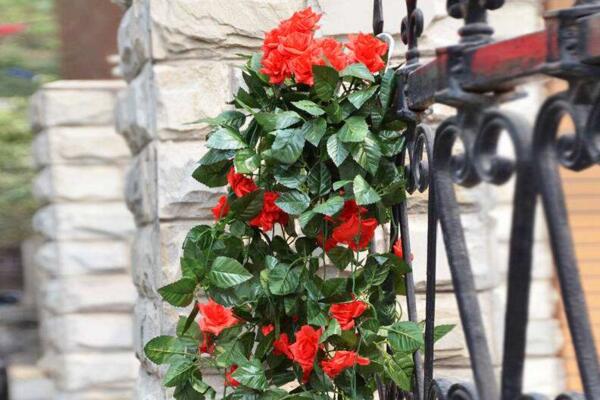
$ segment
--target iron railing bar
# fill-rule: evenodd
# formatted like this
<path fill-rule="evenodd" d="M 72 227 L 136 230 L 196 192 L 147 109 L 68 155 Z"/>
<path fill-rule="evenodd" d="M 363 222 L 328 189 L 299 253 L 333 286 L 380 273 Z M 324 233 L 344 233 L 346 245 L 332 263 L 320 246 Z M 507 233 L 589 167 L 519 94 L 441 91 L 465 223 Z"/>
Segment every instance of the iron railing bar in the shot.
<path fill-rule="evenodd" d="M 551 249 L 556 267 L 565 312 L 578 364 L 581 380 L 588 400 L 600 400 L 600 368 L 597 351 L 589 319 L 584 292 L 575 254 L 572 235 L 567 213 L 565 197 L 561 179 L 558 170 L 559 161 L 555 139 L 551 134 L 556 135 L 560 121 L 565 111 L 564 104 L 571 104 L 559 95 L 547 100 L 540 112 L 534 134 L 534 148 L 536 160 L 536 181 L 541 183 L 537 187 L 541 196 L 550 238 Z M 576 113 L 572 115 L 576 127 L 580 127 L 581 122 Z"/>
<path fill-rule="evenodd" d="M 479 397 L 486 400 L 499 398 L 494 369 L 484 327 L 469 256 L 460 216 L 460 210 L 457 202 L 453 179 L 450 172 L 450 157 L 452 145 L 459 128 L 455 125 L 444 123 L 438 129 L 434 146 L 434 167 L 433 182 L 435 189 L 438 216 L 442 227 L 443 238 L 450 267 L 454 292 L 458 305 L 459 313 L 469 352 L 472 368 Z"/>

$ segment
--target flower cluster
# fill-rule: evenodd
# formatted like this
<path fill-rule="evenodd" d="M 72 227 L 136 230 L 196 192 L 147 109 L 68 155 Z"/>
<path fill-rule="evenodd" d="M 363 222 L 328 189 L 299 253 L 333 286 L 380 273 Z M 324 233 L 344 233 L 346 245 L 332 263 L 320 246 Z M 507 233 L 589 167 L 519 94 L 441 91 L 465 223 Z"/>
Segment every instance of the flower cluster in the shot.
<path fill-rule="evenodd" d="M 274 192 L 264 192 L 262 211 L 250 221 L 250 225 L 257 227 L 266 232 L 271 231 L 276 223 L 283 225 L 287 224 L 288 220 L 288 215 L 279 208 L 275 203 L 279 195 Z M 233 193 L 239 198 L 243 197 L 258 190 L 258 187 L 253 180 L 241 174 L 236 173 L 232 166 L 227 176 L 227 180 Z M 224 217 L 228 214 L 230 206 L 226 196 L 221 196 L 217 204 L 212 210 L 213 215 L 217 221 Z"/>
<path fill-rule="evenodd" d="M 403 123 L 397 120 L 392 106 L 396 72 L 386 68 L 387 44 L 369 34 L 350 35 L 346 44 L 315 35 L 322 16 L 308 7 L 283 21 L 264 38 L 263 53 L 250 56 L 242 72 L 244 82 L 231 103 L 237 108 L 200 121 L 213 127 L 206 142 L 207 149 L 192 176 L 207 188 L 227 188 L 212 209 L 215 223 L 194 226 L 187 235 L 181 250 L 181 278 L 159 289 L 162 298 L 175 307 L 191 307 L 188 317 L 180 317 L 175 336 L 159 336 L 146 344 L 145 355 L 156 364 L 169 364 L 163 385 L 174 388 L 174 399 L 215 399 L 216 391 L 203 379 L 202 366 L 218 369 L 225 380 L 223 399 L 331 398 L 373 400 L 379 385 L 394 384 L 407 393 L 414 379 L 412 357 L 424 345 L 422 327 L 416 322 L 402 320 L 396 296 L 406 291 L 405 282 L 412 258 L 405 255 L 399 240 L 387 251 L 377 252 L 372 245 L 377 230 L 393 222 L 391 209 L 405 200 L 405 171 L 396 162 L 405 150 Z"/>
<path fill-rule="evenodd" d="M 272 84 L 280 84 L 293 76 L 298 84 L 314 85 L 313 66 L 329 64 L 339 72 L 352 63 L 363 63 L 373 74 L 380 71 L 386 66 L 383 57 L 387 52 L 387 44 L 375 38 L 371 35 L 361 34 L 349 36 L 349 43 L 345 46 L 350 52 L 345 52 L 344 45 L 332 38 L 315 39 L 315 31 L 319 28 L 318 23 L 322 15 L 315 13 L 310 7 L 302 11 L 297 12 L 290 18 L 281 22 L 279 26 L 266 34 L 263 46 L 262 73 L 268 76 Z"/>

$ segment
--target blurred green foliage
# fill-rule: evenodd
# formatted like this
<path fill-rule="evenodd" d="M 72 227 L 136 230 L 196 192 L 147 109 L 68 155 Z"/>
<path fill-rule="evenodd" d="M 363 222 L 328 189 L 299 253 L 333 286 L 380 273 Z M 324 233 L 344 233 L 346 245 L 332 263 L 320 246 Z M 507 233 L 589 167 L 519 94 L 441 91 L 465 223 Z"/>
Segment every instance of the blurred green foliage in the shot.
<path fill-rule="evenodd" d="M 0 0 L 0 24 L 11 23 L 24 23 L 27 27 L 25 31 L 12 36 L 0 37 L 0 248 L 16 246 L 30 234 L 31 216 L 36 206 L 31 194 L 31 182 L 34 175 L 31 159 L 31 147 L 32 135 L 27 118 L 28 97 L 42 84 L 58 78 L 58 45 L 57 28 L 53 8 L 53 0 Z M 31 79 L 27 79 L 27 74 L 31 74 Z"/>

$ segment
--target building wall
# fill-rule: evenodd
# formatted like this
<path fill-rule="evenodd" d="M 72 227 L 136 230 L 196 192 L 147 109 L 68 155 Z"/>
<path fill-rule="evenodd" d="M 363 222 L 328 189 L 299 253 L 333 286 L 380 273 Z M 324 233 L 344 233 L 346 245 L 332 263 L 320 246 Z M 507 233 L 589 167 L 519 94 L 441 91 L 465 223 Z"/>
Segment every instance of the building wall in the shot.
<path fill-rule="evenodd" d="M 44 86 L 32 99 L 32 125 L 36 133 L 33 146 L 34 159 L 38 172 L 34 185 L 34 191 L 42 206 L 34 216 L 33 226 L 41 241 L 34 247 L 33 262 L 37 270 L 38 301 L 43 351 L 41 365 L 57 387 L 53 399 L 76 400 L 123 400 L 131 398 L 136 362 L 132 352 L 132 310 L 135 294 L 130 275 L 130 241 L 134 225 L 123 199 L 124 174 L 129 161 L 129 154 L 123 138 L 115 134 L 113 112 L 116 96 L 123 84 L 113 81 L 59 81 Z"/>
<path fill-rule="evenodd" d="M 211 220 L 210 210 L 219 194 L 194 181 L 191 176 L 195 163 L 205 151 L 204 141 L 209 130 L 207 126 L 188 123 L 207 116 L 213 116 L 225 108 L 239 82 L 235 66 L 243 62 L 237 54 L 259 49 L 264 32 L 301 7 L 310 5 L 325 13 L 321 23 L 324 34 L 342 37 L 348 33 L 371 30 L 372 2 L 362 0 L 245 0 L 234 2 L 211 0 L 132 0 L 123 18 L 119 33 L 119 49 L 122 73 L 129 85 L 119 100 L 117 122 L 118 130 L 126 139 L 134 156 L 134 162 L 127 179 L 126 200 L 136 220 L 137 227 L 133 248 L 134 281 L 138 291 L 135 315 L 135 350 L 140 362 L 136 399 L 152 400 L 169 398 L 159 383 L 164 372 L 145 359 L 142 346 L 154 336 L 173 333 L 177 315 L 185 313 L 161 302 L 156 289 L 176 279 L 181 245 L 186 232 L 194 225 Z M 475 190 L 459 190 L 464 222 L 487 332 L 496 364 L 500 365 L 501 355 L 508 231 L 505 221 L 510 220 L 510 188 L 498 190 L 483 185 Z M 562 365 L 557 353 L 560 347 L 560 330 L 555 318 L 555 295 L 552 285 L 545 238 L 540 234 L 536 261 L 539 265 L 531 301 L 536 305 L 531 326 L 527 383 L 538 392 L 556 393 L 562 390 Z M 490 18 L 500 37 L 509 37 L 541 28 L 540 2 L 532 0 L 514 0 Z M 423 42 L 424 55 L 431 55 L 433 48 L 458 42 L 457 30 L 462 23 L 446 16 L 444 0 L 420 1 L 427 20 Z M 436 362 L 439 376 L 466 378 L 470 377 L 469 362 L 460 326 L 438 344 Z M 415 257 L 414 267 L 420 302 L 420 314 L 423 318 L 426 218 L 425 196 L 415 196 L 409 202 L 411 234 Z M 443 245 L 439 242 L 438 323 L 459 323 L 458 315 Z M 402 1 L 384 1 L 387 28 L 395 32 L 404 13 Z M 539 86 L 531 86 L 533 96 L 512 107 L 533 112 L 540 103 Z M 434 125 L 453 113 L 448 107 L 435 107 L 429 122 Z M 549 341 L 537 332 L 547 332 L 554 339 Z M 221 378 L 213 375 L 212 380 L 218 385 Z M 401 57 L 400 45 L 394 54 Z"/>

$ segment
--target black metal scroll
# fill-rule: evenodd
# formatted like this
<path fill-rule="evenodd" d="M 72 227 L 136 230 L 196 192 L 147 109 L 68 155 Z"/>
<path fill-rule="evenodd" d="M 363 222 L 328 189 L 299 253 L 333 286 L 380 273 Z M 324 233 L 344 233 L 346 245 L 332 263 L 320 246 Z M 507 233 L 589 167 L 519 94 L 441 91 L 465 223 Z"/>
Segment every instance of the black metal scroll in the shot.
<path fill-rule="evenodd" d="M 460 43 L 437 51 L 434 59 L 424 64 L 420 60 L 418 40 L 423 31 L 423 16 L 415 0 L 406 0 L 407 16 L 403 19 L 400 34 L 406 46 L 406 63 L 396 69 L 397 81 L 395 104 L 397 117 L 407 122 L 407 149 L 397 161 L 406 167 L 408 193 L 429 190 L 427 254 L 426 324 L 424 362 L 417 353 L 413 393 L 404 393 L 389 387 L 380 389 L 380 399 L 427 399 L 536 400 L 544 397 L 523 393 L 523 380 L 536 205 L 539 197 L 545 213 L 563 302 L 586 395 L 562 394 L 556 400 L 600 400 L 600 370 L 575 256 L 558 166 L 579 171 L 600 163 L 600 0 L 580 0 L 573 7 L 546 14 L 546 30 L 499 42 L 493 41 L 493 29 L 487 23 L 487 13 L 502 7 L 505 0 L 447 0 L 447 11 L 450 17 L 464 19 Z M 454 186 L 474 187 L 482 182 L 498 185 L 506 183 L 512 176 L 516 177 L 509 256 L 507 298 L 501 380 L 497 382 L 492 358 L 486 337 Z M 434 379 L 433 351 L 435 315 L 436 242 L 438 219 L 441 226 L 460 316 L 469 352 L 474 381 L 472 385 Z M 514 98 L 511 94 L 525 79 L 533 79 L 541 75 L 556 77 L 569 82 L 569 89 L 548 99 L 542 107 L 533 129 L 517 115 L 499 111 L 498 105 Z M 442 103 L 456 108 L 456 115 L 442 123 L 433 135 L 422 122 L 423 111 L 435 103 Z M 406 207 L 394 209 L 395 225 L 400 232 L 392 231 L 394 241 L 399 233 L 403 240 L 404 254 L 410 254 Z M 501 156 L 498 150 L 499 138 L 505 132 L 515 148 L 515 160 Z M 410 275 L 407 280 L 407 300 L 410 320 L 417 320 L 413 279 Z M 384 20 L 381 0 L 374 0 L 374 30 L 377 35 L 383 32 Z M 564 115 L 571 117 L 575 125 L 575 134 L 558 137 L 559 123 Z M 456 155 L 452 148 L 459 141 L 465 152 Z"/>

